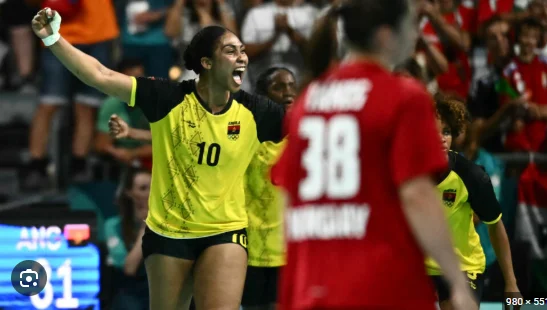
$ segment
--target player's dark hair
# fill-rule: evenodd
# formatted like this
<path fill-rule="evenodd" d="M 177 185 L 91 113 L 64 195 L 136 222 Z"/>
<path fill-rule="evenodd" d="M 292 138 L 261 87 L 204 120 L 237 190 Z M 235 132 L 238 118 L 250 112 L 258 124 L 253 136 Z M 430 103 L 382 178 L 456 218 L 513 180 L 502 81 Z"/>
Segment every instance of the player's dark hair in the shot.
<path fill-rule="evenodd" d="M 132 189 L 135 177 L 139 174 L 142 173 L 150 174 L 150 171 L 146 169 L 138 167 L 127 167 L 125 171 L 122 174 L 121 181 L 118 187 L 116 195 L 116 203 L 119 207 L 122 230 L 122 237 L 126 248 L 129 252 L 137 237 L 137 231 L 135 231 L 135 212 L 133 202 L 126 192 Z"/>
<path fill-rule="evenodd" d="M 451 130 L 452 136 L 454 139 L 464 132 L 470 120 L 470 115 L 467 110 L 464 102 L 457 99 L 453 97 L 447 96 L 439 93 L 435 95 L 435 104 L 437 116 L 440 120 L 449 126 Z"/>
<path fill-rule="evenodd" d="M 137 67 L 140 67 L 144 66 L 143 61 L 137 58 L 124 58 L 118 63 L 117 67 L 117 71 L 120 72 L 124 72 L 125 70 Z"/>
<path fill-rule="evenodd" d="M 201 74 L 204 69 L 201 63 L 202 57 L 207 57 L 211 58 L 218 43 L 219 38 L 223 36 L 228 31 L 226 28 L 219 26 L 209 26 L 200 30 L 192 39 L 185 51 L 183 56 L 185 67 L 189 70 L 193 70 L 197 74 Z"/>
<path fill-rule="evenodd" d="M 539 34 L 543 34 L 545 29 L 540 21 L 533 17 L 529 17 L 520 22 L 517 26 L 515 30 L 515 37 L 517 41 L 519 40 L 520 36 L 522 33 L 523 29 L 527 28 L 530 29 L 535 29 L 537 30 L 541 33 Z M 539 41 L 540 44 L 542 40 L 542 36 L 540 35 Z"/>
<path fill-rule="evenodd" d="M 267 96 L 268 89 L 272 81 L 274 74 L 279 71 L 285 71 L 292 75 L 294 77 L 295 77 L 294 73 L 290 70 L 288 68 L 282 67 L 271 67 L 265 71 L 260 74 L 257 80 L 255 87 L 255 93 L 259 95 L 266 96 Z"/>
<path fill-rule="evenodd" d="M 317 24 L 308 44 L 305 58 L 307 62 L 308 73 L 312 78 L 316 78 L 323 74 L 330 65 L 337 52 L 336 23 L 339 17 L 343 20 L 345 38 L 352 47 L 365 52 L 373 52 L 376 48 L 374 42 L 374 35 L 380 26 L 388 26 L 392 28 L 397 28 L 409 10 L 408 0 L 346 0 L 342 5 L 334 6 L 330 9 L 324 17 L 318 20 Z"/>

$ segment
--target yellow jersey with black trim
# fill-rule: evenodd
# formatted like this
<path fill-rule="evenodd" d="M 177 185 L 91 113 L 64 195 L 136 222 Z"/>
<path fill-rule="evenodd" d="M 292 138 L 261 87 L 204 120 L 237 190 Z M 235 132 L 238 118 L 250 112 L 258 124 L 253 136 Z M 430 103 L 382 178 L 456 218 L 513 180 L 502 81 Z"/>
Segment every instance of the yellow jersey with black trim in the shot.
<path fill-rule="evenodd" d="M 149 211 L 146 221 L 148 227 L 157 234 L 172 238 L 198 238 L 246 228 L 248 223 L 245 205 L 244 180 L 245 171 L 261 143 L 267 141 L 278 142 L 282 140 L 282 124 L 285 112 L 283 107 L 263 97 L 250 95 L 242 91 L 230 95 L 226 107 L 219 113 L 213 114 L 196 92 L 196 81 L 191 80 L 178 83 L 150 78 L 134 78 L 130 106 L 139 107 L 150 122 L 153 152 L 152 180 L 149 202 Z"/>
<path fill-rule="evenodd" d="M 501 220 L 501 209 L 494 192 L 490 178 L 484 169 L 451 150 L 449 154 L 449 171 L 437 186 L 442 198 L 444 209 L 451 233 L 456 253 L 459 258 L 462 271 L 480 273 L 484 272 L 486 264 L 485 255 L 481 245 L 479 236 L 475 229 L 473 219 L 473 212 L 486 224 L 494 224 Z M 426 270 L 429 275 L 441 275 L 440 266 L 431 258 L 426 258 Z"/>
<path fill-rule="evenodd" d="M 279 143 L 267 142 L 262 143 L 247 169 L 245 177 L 245 185 L 246 203 L 249 225 L 247 230 L 248 240 L 248 265 L 258 267 L 278 267 L 284 265 L 283 216 L 281 206 L 281 194 L 276 186 L 272 184 L 270 176 L 271 167 L 276 163 L 286 143 L 286 139 Z"/>

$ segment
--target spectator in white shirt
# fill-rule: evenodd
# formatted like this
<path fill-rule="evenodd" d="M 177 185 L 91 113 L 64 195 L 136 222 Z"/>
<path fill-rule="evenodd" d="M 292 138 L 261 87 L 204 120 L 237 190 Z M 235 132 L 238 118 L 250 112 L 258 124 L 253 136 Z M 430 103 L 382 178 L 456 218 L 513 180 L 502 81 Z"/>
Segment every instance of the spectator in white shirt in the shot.
<path fill-rule="evenodd" d="M 301 76 L 304 63 L 302 52 L 312 31 L 314 23 L 318 15 L 318 10 L 309 4 L 296 5 L 294 0 L 275 0 L 270 3 L 263 4 L 250 10 L 244 20 L 241 32 L 242 39 L 246 46 L 246 51 L 251 61 L 243 88 L 251 92 L 251 86 L 255 84 L 258 74 L 273 66 L 284 66 L 294 72 L 297 77 Z"/>

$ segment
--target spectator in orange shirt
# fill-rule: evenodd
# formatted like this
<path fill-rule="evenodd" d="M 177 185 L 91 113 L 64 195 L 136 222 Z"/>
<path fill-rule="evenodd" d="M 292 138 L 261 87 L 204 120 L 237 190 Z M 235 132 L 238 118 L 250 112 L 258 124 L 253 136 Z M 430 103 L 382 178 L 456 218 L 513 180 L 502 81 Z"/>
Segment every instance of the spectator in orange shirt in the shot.
<path fill-rule="evenodd" d="M 86 160 L 93 138 L 96 110 L 104 99 L 104 95 L 92 88 L 78 81 L 57 59 L 49 49 L 44 48 L 41 52 L 41 68 L 49 77 L 42 80 L 40 96 L 40 103 L 36 111 L 32 122 L 29 143 L 29 148 L 31 160 L 24 172 L 22 182 L 22 188 L 30 190 L 40 188 L 47 184 L 46 169 L 49 161 L 46 153 L 52 118 L 61 106 L 74 102 L 74 110 L 75 124 L 72 147 L 71 175 L 74 180 L 85 178 Z M 78 0 L 76 5 L 74 1 L 62 0 L 57 2 L 64 6 L 75 5 L 72 16 L 64 16 L 63 27 L 59 32 L 66 40 L 75 45 L 84 52 L 97 58 L 102 64 L 111 65 L 111 41 L 118 37 L 119 32 L 116 21 L 115 12 L 111 0 Z"/>

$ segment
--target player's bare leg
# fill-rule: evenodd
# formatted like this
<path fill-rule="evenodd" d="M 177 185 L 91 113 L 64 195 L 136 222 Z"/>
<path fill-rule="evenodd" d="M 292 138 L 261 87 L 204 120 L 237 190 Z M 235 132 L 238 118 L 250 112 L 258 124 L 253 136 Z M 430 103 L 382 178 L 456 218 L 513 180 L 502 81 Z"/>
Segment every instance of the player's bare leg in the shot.
<path fill-rule="evenodd" d="M 178 309 L 184 310 L 188 310 L 190 307 L 193 295 L 193 287 L 194 283 L 193 268 L 192 268 L 187 275 L 184 283 L 180 301 Z"/>
<path fill-rule="evenodd" d="M 244 248 L 237 244 L 230 244 L 213 245 L 203 252 L 196 262 L 194 275 L 195 279 L 194 292 L 195 303 L 198 310 L 238 310 L 240 306 L 246 274 L 247 262 L 247 254 Z"/>
<path fill-rule="evenodd" d="M 179 310 L 188 298 L 183 297 L 185 290 L 185 285 L 191 282 L 191 273 L 193 261 L 157 254 L 153 254 L 146 258 L 145 263 L 149 286 L 150 306 L 150 310 Z"/>

